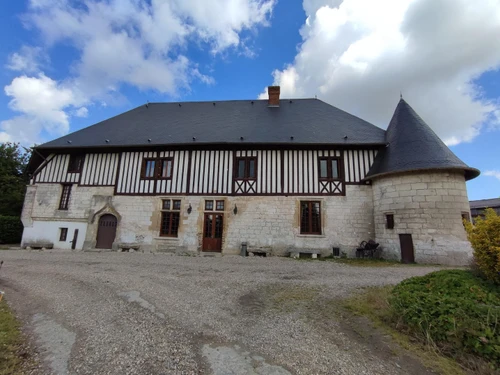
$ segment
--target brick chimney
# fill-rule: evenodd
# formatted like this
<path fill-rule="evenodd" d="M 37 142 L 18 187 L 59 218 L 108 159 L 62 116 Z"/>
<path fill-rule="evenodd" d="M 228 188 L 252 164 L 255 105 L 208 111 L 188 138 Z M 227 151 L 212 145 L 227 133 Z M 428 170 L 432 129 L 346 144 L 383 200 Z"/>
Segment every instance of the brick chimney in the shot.
<path fill-rule="evenodd" d="M 268 93 L 269 97 L 268 106 L 271 107 L 279 107 L 280 99 L 280 86 L 269 86 L 268 89 Z"/>

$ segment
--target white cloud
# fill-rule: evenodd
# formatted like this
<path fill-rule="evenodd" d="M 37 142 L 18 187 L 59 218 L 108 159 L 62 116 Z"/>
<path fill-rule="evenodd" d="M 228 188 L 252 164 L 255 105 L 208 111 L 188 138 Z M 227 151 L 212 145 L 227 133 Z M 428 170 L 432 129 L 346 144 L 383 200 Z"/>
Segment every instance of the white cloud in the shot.
<path fill-rule="evenodd" d="M 49 60 L 47 56 L 40 47 L 32 47 L 24 45 L 20 48 L 19 52 L 15 52 L 11 54 L 8 58 L 8 62 L 6 66 L 9 70 L 20 71 L 26 73 L 33 73 L 38 72 L 41 63 L 45 63 Z"/>
<path fill-rule="evenodd" d="M 79 107 L 74 113 L 75 116 L 78 117 L 84 118 L 88 116 L 88 109 L 85 107 Z"/>
<path fill-rule="evenodd" d="M 500 171 L 496 170 L 488 170 L 483 173 L 483 175 L 488 176 L 494 177 L 500 180 Z"/>
<path fill-rule="evenodd" d="M 45 132 L 51 136 L 60 136 L 66 134 L 69 130 L 69 117 L 65 110 L 80 105 L 85 102 L 79 93 L 73 89 L 55 81 L 41 73 L 36 77 L 29 77 L 25 75 L 14 78 L 10 85 L 4 88 L 5 94 L 10 98 L 9 107 L 13 110 L 22 114 L 11 119 L 0 122 L 0 140 L 18 141 L 27 144 L 31 144 L 41 140 L 41 133 Z"/>
<path fill-rule="evenodd" d="M 483 98 L 480 89 L 471 82 L 482 73 L 500 67 L 500 10 L 497 0 L 482 0 L 474 2 L 463 0 L 346 0 L 342 1 L 326 0 L 304 0 L 303 4 L 307 18 L 301 30 L 303 41 L 293 62 L 284 68 L 273 71 L 274 83 L 282 86 L 282 95 L 286 97 L 317 97 L 385 128 L 398 102 L 400 92 L 428 124 L 450 145 L 471 140 L 479 134 L 482 124 L 499 110 L 500 106 Z"/>
<path fill-rule="evenodd" d="M 188 45 L 193 43 L 215 55 L 231 49 L 248 53 L 248 47 L 240 38 L 241 32 L 267 25 L 276 0 L 83 0 L 77 3 L 60 0 L 31 0 L 23 21 L 26 26 L 37 31 L 46 48 L 63 43 L 75 48 L 79 58 L 71 64 L 71 76 L 55 81 L 40 72 L 39 62 L 42 50 L 38 47 L 31 49 L 23 48 L 18 52 L 12 54 L 7 65 L 11 69 L 27 74 L 40 73 L 37 77 L 19 76 L 4 90 L 11 98 L 10 107 L 22 115 L 1 123 L 2 137 L 21 137 L 20 132 L 13 132 L 14 124 L 34 128 L 34 120 L 40 130 L 58 136 L 69 131 L 69 114 L 77 116 L 88 115 L 80 106 L 86 103 L 112 103 L 120 94 L 120 86 L 129 85 L 144 90 L 152 89 L 171 96 L 177 96 L 180 92 L 189 90 L 191 84 L 194 80 L 213 85 L 214 79 L 200 71 L 197 61 L 191 61 L 186 55 Z"/>
<path fill-rule="evenodd" d="M 195 62 L 190 61 L 183 53 L 188 43 L 206 43 L 214 55 L 230 48 L 246 48 L 240 41 L 240 33 L 268 23 L 275 0 L 218 0 L 214 1 L 196 0 L 141 0 L 103 1 L 85 0 L 83 6 L 73 7 L 70 3 L 57 0 L 32 0 L 27 22 L 38 28 L 49 45 L 69 40 L 82 54 L 75 68 L 80 79 L 81 90 L 95 96 L 104 89 L 116 88 L 123 83 L 134 85 L 142 89 L 152 89 L 175 96 L 179 89 L 187 89 L 194 78 L 209 83 L 214 79 L 199 72 Z"/>

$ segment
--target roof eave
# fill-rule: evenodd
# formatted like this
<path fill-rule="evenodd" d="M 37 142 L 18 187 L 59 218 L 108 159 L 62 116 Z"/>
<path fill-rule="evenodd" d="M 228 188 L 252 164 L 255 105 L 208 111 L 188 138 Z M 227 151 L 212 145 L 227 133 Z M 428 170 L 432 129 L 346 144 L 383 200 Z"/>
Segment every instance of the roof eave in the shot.
<path fill-rule="evenodd" d="M 464 171 L 464 176 L 466 181 L 472 180 L 480 175 L 480 171 L 478 169 L 467 167 L 460 167 L 445 167 L 423 168 L 419 168 L 407 170 L 400 170 L 385 172 L 378 173 L 371 175 L 368 174 L 361 182 L 372 180 L 377 178 L 395 174 L 400 174 L 417 172 L 430 171 Z"/>

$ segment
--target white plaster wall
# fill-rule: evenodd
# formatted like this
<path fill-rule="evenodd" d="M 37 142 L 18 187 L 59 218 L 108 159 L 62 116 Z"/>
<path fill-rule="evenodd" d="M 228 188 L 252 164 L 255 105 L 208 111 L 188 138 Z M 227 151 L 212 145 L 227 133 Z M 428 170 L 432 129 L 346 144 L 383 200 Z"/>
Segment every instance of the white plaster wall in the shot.
<path fill-rule="evenodd" d="M 373 181 L 374 218 L 376 238 L 383 248 L 385 257 L 401 259 L 399 234 L 412 234 L 416 262 L 458 265 L 465 265 L 469 263 L 472 257 L 472 249 L 467 239 L 461 216 L 462 212 L 470 212 L 464 175 L 460 172 L 419 172 L 381 177 Z M 395 229 L 386 229 L 385 213 L 394 213 Z"/>
<path fill-rule="evenodd" d="M 53 243 L 54 248 L 63 249 L 71 249 L 74 232 L 75 228 L 79 230 L 76 246 L 77 251 L 83 248 L 87 227 L 87 223 L 83 222 L 63 221 L 33 221 L 32 226 L 30 227 L 25 227 L 23 232 L 22 245 L 34 242 Z M 66 241 L 59 241 L 60 237 L 60 228 L 68 228 Z"/>

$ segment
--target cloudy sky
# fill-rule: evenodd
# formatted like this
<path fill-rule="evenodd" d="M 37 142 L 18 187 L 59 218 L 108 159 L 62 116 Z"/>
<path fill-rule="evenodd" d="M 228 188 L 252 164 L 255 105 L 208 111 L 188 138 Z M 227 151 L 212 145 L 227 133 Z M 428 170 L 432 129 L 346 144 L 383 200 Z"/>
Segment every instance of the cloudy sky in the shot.
<path fill-rule="evenodd" d="M 180 101 L 249 99 L 266 96 L 265 87 L 271 84 L 281 85 L 283 97 L 317 97 L 385 129 L 402 93 L 405 99 L 442 138 L 462 160 L 482 171 L 482 176 L 468 183 L 470 199 L 500 197 L 500 0 L 303 0 L 32 0 L 0 2 L 0 61 L 4 67 L 0 71 L 0 141 L 17 141 L 26 145 L 39 144 L 110 117 L 149 101 Z"/>

